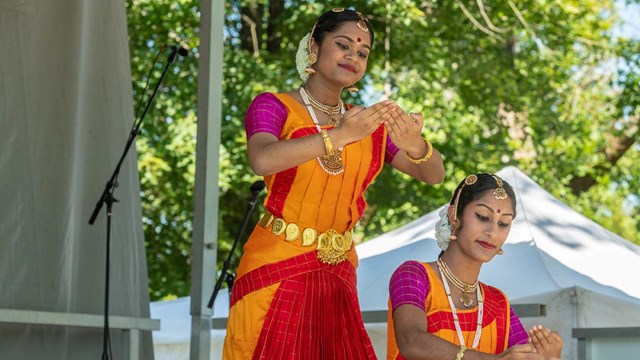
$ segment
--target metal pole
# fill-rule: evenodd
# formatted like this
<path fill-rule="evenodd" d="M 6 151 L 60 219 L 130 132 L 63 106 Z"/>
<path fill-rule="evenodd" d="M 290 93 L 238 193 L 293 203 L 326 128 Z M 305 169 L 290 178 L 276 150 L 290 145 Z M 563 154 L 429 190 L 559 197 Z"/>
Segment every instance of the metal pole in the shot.
<path fill-rule="evenodd" d="M 191 296 L 191 327 L 190 360 L 209 360 L 211 347 L 211 320 L 212 312 L 207 306 L 208 296 L 212 292 L 215 279 L 217 244 L 219 158 L 219 153 L 222 113 L 223 32 L 224 16 L 224 0 L 205 0 L 200 2 L 200 13 L 201 17 L 200 32 L 198 91 L 198 116 L 196 158 L 196 171 L 194 209 L 194 225 L 192 249 Z"/>

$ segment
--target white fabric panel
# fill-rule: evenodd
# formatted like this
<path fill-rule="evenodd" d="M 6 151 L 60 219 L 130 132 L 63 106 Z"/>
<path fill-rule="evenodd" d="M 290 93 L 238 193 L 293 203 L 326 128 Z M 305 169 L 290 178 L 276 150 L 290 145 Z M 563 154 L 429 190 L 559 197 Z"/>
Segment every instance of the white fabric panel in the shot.
<path fill-rule="evenodd" d="M 89 217 L 121 153 L 133 121 L 131 81 L 125 8 L 124 1 L 38 0 L 0 0 L 0 152 L 0 231 L 1 236 L 0 267 L 0 308 L 98 314 L 103 314 L 106 234 L 106 206 L 93 227 L 88 224 Z M 138 179 L 135 150 L 130 152 L 122 168 L 113 214 L 110 315 L 149 317 L 147 272 L 142 230 Z M 76 359 L 99 358 L 102 350 L 102 328 L 96 330 L 0 324 L 0 359 Z M 126 338 L 120 331 L 111 330 L 114 358 L 127 359 Z M 143 338 L 141 356 L 146 359 L 153 358 L 150 335 Z"/>

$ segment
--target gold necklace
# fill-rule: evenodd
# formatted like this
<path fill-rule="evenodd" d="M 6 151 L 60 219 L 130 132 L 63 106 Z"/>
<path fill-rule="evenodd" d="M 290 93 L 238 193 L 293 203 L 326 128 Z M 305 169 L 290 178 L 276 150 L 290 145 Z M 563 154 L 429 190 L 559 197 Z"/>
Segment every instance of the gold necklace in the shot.
<path fill-rule="evenodd" d="M 468 284 L 462 281 L 454 275 L 446 263 L 442 260 L 438 258 L 437 262 L 440 268 L 447 279 L 455 286 L 463 292 L 459 301 L 467 308 L 471 307 L 473 303 L 473 299 L 468 295 L 477 289 L 479 283 L 477 279 L 473 284 Z"/>
<path fill-rule="evenodd" d="M 326 172 L 331 175 L 337 175 L 344 172 L 344 166 L 342 158 L 342 152 L 343 148 L 334 149 L 333 154 L 327 154 L 317 157 L 317 160 L 322 169 Z M 301 87 L 299 92 L 316 127 L 319 133 L 321 130 L 317 118 L 310 103 L 310 100 L 306 91 Z M 342 114 L 343 109 L 341 109 Z"/>
<path fill-rule="evenodd" d="M 311 96 L 311 94 L 303 87 L 300 88 L 306 95 L 312 107 L 313 107 L 328 115 L 329 116 L 328 123 L 330 125 L 338 126 L 340 118 L 336 115 L 340 114 L 343 108 L 343 103 L 340 98 L 337 105 L 333 106 L 327 105 L 320 102 Z"/>
<path fill-rule="evenodd" d="M 446 276 L 441 276 L 444 287 L 452 314 L 454 324 L 460 345 L 464 347 L 466 343 L 462 331 L 456 308 L 453 303 L 451 296 L 451 292 L 447 281 L 448 277 Z M 476 290 L 478 302 L 478 307 L 476 329 L 474 340 L 470 348 L 471 349 L 475 350 L 479 344 L 482 331 L 482 324 L 484 312 L 484 303 L 480 287 L 476 285 Z M 442 275 L 446 273 L 443 267 L 448 266 L 438 258 L 437 265 Z"/>

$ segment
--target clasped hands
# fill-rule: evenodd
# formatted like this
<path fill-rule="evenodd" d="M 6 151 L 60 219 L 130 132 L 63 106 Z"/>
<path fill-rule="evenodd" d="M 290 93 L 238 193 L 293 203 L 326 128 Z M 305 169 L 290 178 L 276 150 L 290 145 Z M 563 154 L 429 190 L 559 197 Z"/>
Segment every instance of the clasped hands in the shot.
<path fill-rule="evenodd" d="M 540 325 L 535 325 L 529 331 L 529 340 L 528 344 L 512 346 L 503 353 L 499 355 L 499 359 L 514 359 L 561 360 L 563 344 L 563 340 L 558 333 Z"/>
<path fill-rule="evenodd" d="M 348 110 L 342 117 L 339 128 L 343 131 L 349 143 L 358 141 L 374 132 L 379 126 L 384 124 L 392 141 L 400 150 L 404 151 L 413 158 L 420 158 L 424 156 L 428 150 L 422 138 L 423 118 L 422 114 L 407 113 L 396 103 L 390 100 L 385 100 L 366 108 L 355 106 Z"/>

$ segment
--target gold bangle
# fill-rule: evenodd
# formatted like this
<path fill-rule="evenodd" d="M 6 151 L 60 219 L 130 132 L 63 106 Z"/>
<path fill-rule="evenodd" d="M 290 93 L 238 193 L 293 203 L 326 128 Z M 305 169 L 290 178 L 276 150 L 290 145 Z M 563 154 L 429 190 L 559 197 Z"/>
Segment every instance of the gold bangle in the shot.
<path fill-rule="evenodd" d="M 467 349 L 464 345 L 462 345 L 456 356 L 455 360 L 462 360 L 464 356 L 464 354 Z"/>
<path fill-rule="evenodd" d="M 327 130 L 321 128 L 320 133 L 323 139 L 325 147 L 326 155 L 333 155 L 334 152 L 332 142 L 328 134 Z"/>
<path fill-rule="evenodd" d="M 427 139 L 423 139 L 428 149 L 427 153 L 423 158 L 417 159 L 412 158 L 406 151 L 405 154 L 407 158 L 410 162 L 411 162 L 415 164 L 420 164 L 420 163 L 428 161 L 431 157 L 433 153 L 433 147 L 431 143 Z"/>

